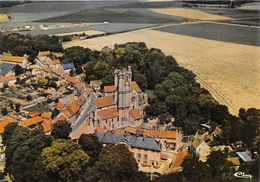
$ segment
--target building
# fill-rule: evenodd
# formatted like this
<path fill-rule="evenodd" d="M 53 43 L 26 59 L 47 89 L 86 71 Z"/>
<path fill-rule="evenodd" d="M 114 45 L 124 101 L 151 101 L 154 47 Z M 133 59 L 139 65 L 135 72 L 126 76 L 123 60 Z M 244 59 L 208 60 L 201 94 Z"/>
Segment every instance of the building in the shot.
<path fill-rule="evenodd" d="M 207 161 L 207 159 L 211 152 L 212 151 L 210 146 L 203 140 L 200 138 L 195 138 L 191 145 L 194 150 L 195 154 L 198 156 L 200 161 L 205 162 Z"/>
<path fill-rule="evenodd" d="M 13 64 L 17 64 L 23 67 L 26 67 L 28 61 L 27 56 L 22 56 L 24 57 L 20 56 L 15 56 L 8 54 L 6 54 L 2 56 L 2 62 L 5 63 Z"/>
<path fill-rule="evenodd" d="M 161 150 L 158 144 L 155 140 L 155 139 L 149 137 L 145 137 L 130 135 L 117 135 L 111 132 L 107 132 L 105 133 L 97 133 L 96 135 L 101 143 L 105 145 L 110 144 L 119 144 L 119 143 L 127 145 L 129 149 L 129 151 L 133 153 L 134 157 L 139 165 L 145 166 L 156 167 L 158 168 L 160 166 Z"/>
<path fill-rule="evenodd" d="M 16 83 L 16 76 L 7 76 L 5 77 L 1 77 L 0 80 L 0 88 L 4 88 L 3 87 L 12 85 Z"/>
<path fill-rule="evenodd" d="M 152 130 L 135 129 L 130 127 L 125 129 L 125 132 L 128 133 L 141 136 L 147 137 L 151 137 L 156 139 L 159 143 L 160 147 L 162 150 L 163 151 L 174 151 L 176 152 L 180 150 L 183 146 L 183 141 L 182 143 L 183 136 L 182 131 L 178 128 L 172 131 L 168 131 Z"/>
<path fill-rule="evenodd" d="M 51 56 L 51 52 L 49 51 L 41 51 L 38 53 L 38 57 L 47 57 Z"/>
<path fill-rule="evenodd" d="M 104 87 L 104 94 L 97 94 L 100 95 L 104 95 L 104 97 L 100 97 L 96 99 L 96 103 L 95 104 L 96 108 L 94 112 L 90 116 L 90 124 L 94 127 L 98 126 L 110 130 L 117 128 L 129 126 L 138 126 L 142 124 L 143 120 L 143 111 L 145 102 L 144 101 L 144 95 L 140 88 L 136 82 L 132 82 L 132 75 L 131 68 L 129 65 L 128 69 L 122 68 L 124 69 L 116 69 L 114 73 L 114 85 Z"/>
<path fill-rule="evenodd" d="M 75 70 L 75 67 L 73 63 L 69 63 L 67 64 L 63 64 L 62 67 L 65 72 L 68 73 L 72 70 Z"/>
<path fill-rule="evenodd" d="M 15 67 L 18 65 L 7 63 L 3 63 L 1 64 L 0 65 L 0 77 L 8 76 L 13 75 L 15 75 L 15 71 L 14 73 Z"/>

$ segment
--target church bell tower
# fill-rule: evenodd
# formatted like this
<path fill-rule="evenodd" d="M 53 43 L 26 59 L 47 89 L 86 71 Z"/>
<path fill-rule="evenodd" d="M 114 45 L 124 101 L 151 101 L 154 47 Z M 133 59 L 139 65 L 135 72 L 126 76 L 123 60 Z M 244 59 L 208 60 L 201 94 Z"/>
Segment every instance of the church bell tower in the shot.
<path fill-rule="evenodd" d="M 120 69 L 116 69 L 114 73 L 115 75 L 115 89 L 116 87 L 115 96 L 115 101 L 117 105 L 119 114 L 119 121 L 118 125 L 119 127 L 128 125 L 129 123 L 130 102 L 131 98 L 130 99 L 132 75 L 131 68 L 129 65 L 127 70 L 126 68 Z"/>

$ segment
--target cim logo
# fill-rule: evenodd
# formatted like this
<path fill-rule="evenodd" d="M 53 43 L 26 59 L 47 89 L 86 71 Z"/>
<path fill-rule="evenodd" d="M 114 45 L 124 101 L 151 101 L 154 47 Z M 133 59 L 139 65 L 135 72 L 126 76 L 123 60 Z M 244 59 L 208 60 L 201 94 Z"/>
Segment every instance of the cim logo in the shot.
<path fill-rule="evenodd" d="M 245 174 L 244 172 L 236 172 L 234 175 L 235 177 L 247 179 L 247 178 L 251 179 L 252 177 L 252 175 Z"/>

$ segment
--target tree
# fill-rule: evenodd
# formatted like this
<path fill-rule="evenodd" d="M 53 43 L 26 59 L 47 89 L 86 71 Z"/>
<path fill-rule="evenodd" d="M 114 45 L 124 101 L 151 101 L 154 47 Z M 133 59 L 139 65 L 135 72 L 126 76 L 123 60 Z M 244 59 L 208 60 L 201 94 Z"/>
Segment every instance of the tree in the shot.
<path fill-rule="evenodd" d="M 16 65 L 14 69 L 14 71 L 16 76 L 20 75 L 24 73 L 24 70 L 20 65 Z"/>
<path fill-rule="evenodd" d="M 5 116 L 6 114 L 7 116 L 8 112 L 7 108 L 4 108 L 1 110 L 1 114 Z"/>
<path fill-rule="evenodd" d="M 18 103 L 15 103 L 15 111 L 18 112 L 20 111 L 20 106 L 22 106 Z"/>
<path fill-rule="evenodd" d="M 5 145 L 7 145 L 8 141 L 12 135 L 15 129 L 15 128 L 19 126 L 18 123 L 11 123 L 9 124 L 5 127 L 4 132 L 2 135 L 2 143 Z"/>
<path fill-rule="evenodd" d="M 32 99 L 32 97 L 29 93 L 26 97 L 27 102 L 28 101 L 31 101 Z"/>
<path fill-rule="evenodd" d="M 44 149 L 42 153 L 43 163 L 44 166 L 50 178 L 54 181 L 78 181 L 80 178 L 80 174 L 82 170 L 88 163 L 89 158 L 87 154 L 81 149 L 80 145 L 79 145 L 73 141 L 69 140 L 58 139 L 53 142 L 51 146 Z"/>
<path fill-rule="evenodd" d="M 207 165 L 207 164 L 200 161 L 199 161 L 197 157 L 195 157 L 191 159 L 185 159 L 183 165 L 183 170 L 182 172 L 185 177 L 187 180 L 188 181 L 195 181 L 206 182 L 210 181 L 212 177 L 211 174 L 210 168 Z"/>
<path fill-rule="evenodd" d="M 12 160 L 15 165 L 12 165 L 11 172 L 10 172 L 16 181 L 49 181 L 42 163 L 41 156 L 42 150 L 47 147 L 51 145 L 52 141 L 52 137 L 48 135 L 45 135 L 41 130 L 37 129 L 35 130 L 34 130 L 29 133 L 30 137 L 23 144 L 17 148 L 12 157 Z M 29 170 L 23 170 L 25 169 L 31 169 Z"/>
<path fill-rule="evenodd" d="M 71 125 L 69 122 L 65 121 L 59 121 L 57 122 L 53 125 L 53 129 L 51 133 L 52 136 L 56 139 L 68 139 L 69 136 L 72 130 Z"/>
<path fill-rule="evenodd" d="M 13 174 L 13 169 L 16 165 L 16 161 L 13 161 L 13 156 L 15 152 L 17 149 L 18 148 L 23 145 L 24 142 L 30 137 L 29 132 L 30 134 L 30 130 L 26 128 L 20 127 L 22 126 L 12 126 L 6 131 L 9 133 L 5 136 L 8 137 L 5 139 L 6 145 L 5 155 L 6 157 L 6 166 L 5 171 L 11 174 Z M 9 130 L 11 133 L 8 132 Z M 13 127 L 13 129 L 11 128 Z"/>
<path fill-rule="evenodd" d="M 211 170 L 212 177 L 216 180 L 214 181 L 236 181 L 236 178 L 232 175 L 236 172 L 235 171 L 232 167 L 232 164 L 228 161 L 226 159 L 225 155 L 220 151 L 212 151 L 207 161 L 207 164 L 210 166 Z"/>
<path fill-rule="evenodd" d="M 97 160 L 102 148 L 102 145 L 98 140 L 97 136 L 92 134 L 82 134 L 80 137 L 78 142 L 82 148 L 88 155 L 90 158 L 89 164 L 95 164 L 93 163 Z"/>
<path fill-rule="evenodd" d="M 38 79 L 38 83 L 42 86 L 46 86 L 48 83 L 48 79 L 43 76 L 40 76 Z"/>
<path fill-rule="evenodd" d="M 94 172 L 97 177 L 98 181 L 126 181 L 130 180 L 132 176 L 135 176 L 138 172 L 138 166 L 136 161 L 133 156 L 133 155 L 128 149 L 128 147 L 123 144 L 120 144 L 116 145 L 109 145 L 102 149 L 99 158 L 94 167 Z"/>

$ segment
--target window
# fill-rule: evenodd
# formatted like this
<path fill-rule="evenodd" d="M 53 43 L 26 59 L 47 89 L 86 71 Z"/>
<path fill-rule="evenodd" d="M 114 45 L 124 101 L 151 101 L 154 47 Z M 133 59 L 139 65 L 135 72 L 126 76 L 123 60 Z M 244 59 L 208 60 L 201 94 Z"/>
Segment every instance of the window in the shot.
<path fill-rule="evenodd" d="M 142 156 L 139 152 L 137 155 L 138 158 L 141 158 Z"/>
<path fill-rule="evenodd" d="M 144 154 L 144 159 L 147 160 L 148 158 L 147 154 Z"/>
<path fill-rule="evenodd" d="M 151 156 L 151 160 L 154 160 L 154 156 Z"/>

